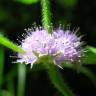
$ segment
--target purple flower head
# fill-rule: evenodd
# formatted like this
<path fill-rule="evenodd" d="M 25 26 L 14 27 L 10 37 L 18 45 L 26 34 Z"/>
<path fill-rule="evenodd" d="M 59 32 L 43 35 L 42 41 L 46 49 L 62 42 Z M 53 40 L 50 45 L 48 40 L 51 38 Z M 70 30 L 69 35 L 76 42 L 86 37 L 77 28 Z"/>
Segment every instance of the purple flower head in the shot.
<path fill-rule="evenodd" d="M 42 57 L 40 56 L 48 55 L 50 51 L 51 47 L 53 44 L 54 39 L 53 38 L 50 33 L 49 35 L 48 33 L 49 32 L 43 29 L 37 29 L 33 31 L 32 31 L 26 36 L 24 40 L 22 40 L 21 47 L 25 52 L 25 54 L 18 54 L 18 58 L 20 58 L 16 61 L 18 62 L 22 62 L 21 63 L 25 62 L 27 64 L 31 64 L 31 67 L 38 59 L 38 58 Z"/>
<path fill-rule="evenodd" d="M 78 38 L 77 35 L 73 33 L 69 30 L 64 31 L 60 29 L 61 30 L 57 30 L 57 32 L 53 32 L 53 35 L 55 40 L 55 44 L 54 45 L 56 49 L 58 54 L 55 58 L 54 61 L 56 64 L 60 64 L 67 61 L 68 62 L 73 62 L 79 60 L 82 54 L 81 48 L 81 44 L 79 36 Z"/>
<path fill-rule="evenodd" d="M 46 55 L 47 57 L 47 55 L 53 57 L 53 61 L 52 62 L 60 67 L 62 67 L 61 63 L 68 61 L 66 62 L 71 62 L 78 61 L 80 58 L 82 54 L 81 47 L 81 42 L 79 37 L 74 33 L 73 33 L 69 30 L 63 31 L 62 29 L 58 29 L 57 31 L 54 31 L 54 29 L 52 34 L 49 34 L 47 30 L 43 29 L 38 29 L 34 30 L 29 32 L 31 33 L 28 33 L 28 34 L 22 42 L 21 45 L 20 45 L 25 52 L 25 54 L 18 54 L 19 60 L 18 58 L 17 62 L 21 62 L 21 63 L 25 62 L 27 64 L 31 64 L 31 68 L 35 62 L 38 61 L 39 58 Z"/>

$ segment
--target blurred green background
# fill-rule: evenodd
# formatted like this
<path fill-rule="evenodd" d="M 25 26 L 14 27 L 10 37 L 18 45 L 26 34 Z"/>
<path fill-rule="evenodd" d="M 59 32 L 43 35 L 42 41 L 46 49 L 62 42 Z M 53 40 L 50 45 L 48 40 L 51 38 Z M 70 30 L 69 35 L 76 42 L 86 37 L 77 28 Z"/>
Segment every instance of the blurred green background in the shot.
<path fill-rule="evenodd" d="M 66 26 L 67 24 L 71 24 L 71 29 L 79 27 L 80 29 L 80 33 L 84 35 L 83 40 L 87 43 L 85 44 L 91 45 L 96 47 L 96 11 L 96 0 L 49 0 L 51 1 L 52 21 L 52 25 L 56 28 L 61 24 Z M 26 32 L 23 29 L 32 27 L 32 24 L 36 23 L 36 25 L 42 25 L 41 18 L 42 20 L 41 9 L 40 0 L 0 0 L 0 32 L 5 35 L 4 36 L 8 38 L 12 41 L 16 43 L 20 44 L 20 42 L 18 42 L 17 38 L 21 41 L 23 37 L 21 35 Z M 62 96 L 62 94 L 56 89 L 55 88 L 50 81 L 45 69 L 41 70 L 36 66 L 33 67 L 33 69 L 30 69 L 30 66 L 26 66 L 26 77 L 22 77 L 22 78 L 26 78 L 25 85 L 24 95 L 27 96 Z M 18 64 L 11 63 L 17 60 L 16 59 L 9 56 L 13 55 L 17 55 L 15 53 L 8 49 L 4 47 L 0 46 L 0 63 L 3 62 L 4 64 L 4 69 L 3 74 L 4 74 L 2 82 L 2 86 L 3 94 L 9 94 L 8 96 L 14 96 L 14 95 L 10 95 L 10 94 L 15 93 L 16 96 L 21 96 L 17 94 L 17 90 L 19 90 L 19 88 L 17 88 L 18 77 Z M 70 69 L 65 68 L 64 70 L 60 70 L 65 79 L 75 93 L 79 95 L 76 96 L 94 96 L 96 95 L 95 90 L 96 90 L 96 86 L 88 79 L 88 77 L 80 73 L 76 73 L 76 72 Z M 96 74 L 96 65 L 85 65 L 89 68 Z M 25 66 L 22 70 L 20 75 L 21 77 L 23 72 L 24 74 Z M 23 82 L 22 80 L 19 82 Z M 8 95 L 3 95 L 6 96 Z"/>

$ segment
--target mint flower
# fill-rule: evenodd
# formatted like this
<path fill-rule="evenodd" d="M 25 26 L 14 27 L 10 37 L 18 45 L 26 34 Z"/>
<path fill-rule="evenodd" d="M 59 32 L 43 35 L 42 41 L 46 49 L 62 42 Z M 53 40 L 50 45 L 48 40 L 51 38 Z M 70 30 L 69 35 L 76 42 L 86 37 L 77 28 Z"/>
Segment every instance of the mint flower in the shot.
<path fill-rule="evenodd" d="M 46 30 L 42 29 L 37 29 L 33 31 L 29 31 L 31 32 L 26 36 L 24 40 L 22 40 L 21 46 L 22 48 L 25 52 L 25 54 L 18 54 L 18 58 L 20 58 L 16 61 L 18 62 L 22 62 L 21 63 L 25 62 L 27 64 L 31 64 L 31 68 L 35 62 L 41 57 L 47 55 L 49 55 L 50 50 L 54 42 L 54 38 L 50 35 L 52 34 L 48 34 L 48 32 Z"/>
<path fill-rule="evenodd" d="M 73 62 L 77 61 L 76 62 L 80 61 L 80 57 L 82 56 L 83 51 L 81 50 L 82 44 L 80 40 L 80 37 L 76 37 L 78 36 L 74 33 L 73 33 L 69 30 L 65 30 L 65 31 L 61 29 L 59 29 L 55 31 L 53 29 L 53 33 L 51 34 L 49 34 L 47 30 L 43 29 L 37 29 L 35 30 L 31 30 L 22 42 L 21 45 L 20 45 L 25 52 L 25 54 L 18 54 L 18 58 L 20 58 L 16 61 L 18 62 L 22 62 L 21 63 L 25 62 L 27 64 L 31 64 L 31 68 L 32 67 L 34 63 L 40 59 L 40 57 L 47 56 L 53 57 L 52 58 L 52 62 L 61 68 L 62 68 L 62 63 L 65 62 Z"/>
<path fill-rule="evenodd" d="M 80 57 L 81 57 L 83 53 L 81 47 L 82 44 L 80 40 L 80 37 L 77 37 L 77 35 L 73 33 L 69 30 L 64 31 L 60 29 L 55 32 L 53 32 L 53 36 L 55 40 L 55 41 L 54 45 L 57 51 L 57 55 L 58 54 L 54 59 L 54 63 L 58 65 L 60 64 L 61 66 L 61 63 L 65 62 L 69 62 L 80 61 Z"/>

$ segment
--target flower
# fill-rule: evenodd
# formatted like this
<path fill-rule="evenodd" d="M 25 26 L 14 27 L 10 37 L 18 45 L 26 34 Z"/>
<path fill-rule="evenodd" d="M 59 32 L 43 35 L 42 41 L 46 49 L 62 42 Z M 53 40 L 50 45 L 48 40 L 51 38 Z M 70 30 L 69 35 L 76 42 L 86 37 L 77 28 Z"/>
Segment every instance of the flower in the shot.
<path fill-rule="evenodd" d="M 65 62 L 72 62 L 76 61 L 76 62 L 80 60 L 80 56 L 81 58 L 83 51 L 82 53 L 81 46 L 82 48 L 81 38 L 77 36 L 74 32 L 72 32 L 69 30 L 65 30 L 65 31 L 61 29 L 55 30 L 54 29 L 52 34 L 49 34 L 47 30 L 43 29 L 37 29 L 35 30 L 31 30 L 22 42 L 21 45 L 20 45 L 25 52 L 25 54 L 18 54 L 18 58 L 20 58 L 16 61 L 18 62 L 22 62 L 21 63 L 25 62 L 27 64 L 31 64 L 31 68 L 32 67 L 34 63 L 40 59 L 40 57 L 47 56 L 51 56 L 53 58 L 52 62 L 58 66 L 62 68 L 62 63 Z"/>
<path fill-rule="evenodd" d="M 73 33 L 69 30 L 64 31 L 60 29 L 55 32 L 53 32 L 53 35 L 55 40 L 55 44 L 54 45 L 56 49 L 58 54 L 54 59 L 55 64 L 60 64 L 61 66 L 61 63 L 66 62 L 70 62 L 79 61 L 81 56 L 82 56 L 82 52 L 81 47 L 82 44 L 80 40 L 80 37 L 77 37 L 77 35 Z"/>
<path fill-rule="evenodd" d="M 18 54 L 18 58 L 20 58 L 16 61 L 18 62 L 22 62 L 21 63 L 25 62 L 27 64 L 31 64 L 31 68 L 32 67 L 34 63 L 38 60 L 38 58 L 42 57 L 40 56 L 48 55 L 50 51 L 50 49 L 53 44 L 54 39 L 53 38 L 50 33 L 49 35 L 48 33 L 49 32 L 43 29 L 37 29 L 33 31 L 32 31 L 26 36 L 24 40 L 21 40 L 24 42 L 21 43 L 21 47 L 25 52 L 25 54 Z"/>

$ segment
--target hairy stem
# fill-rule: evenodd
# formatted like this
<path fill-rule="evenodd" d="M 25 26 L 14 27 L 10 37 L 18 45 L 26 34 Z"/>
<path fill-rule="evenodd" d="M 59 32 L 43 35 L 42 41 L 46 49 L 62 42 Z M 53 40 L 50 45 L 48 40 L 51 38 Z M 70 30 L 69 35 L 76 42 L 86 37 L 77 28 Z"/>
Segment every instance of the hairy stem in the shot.
<path fill-rule="evenodd" d="M 48 30 L 49 33 L 53 32 L 51 30 L 51 18 L 50 5 L 50 1 L 48 0 L 41 0 L 42 12 L 42 23 L 44 28 Z"/>

